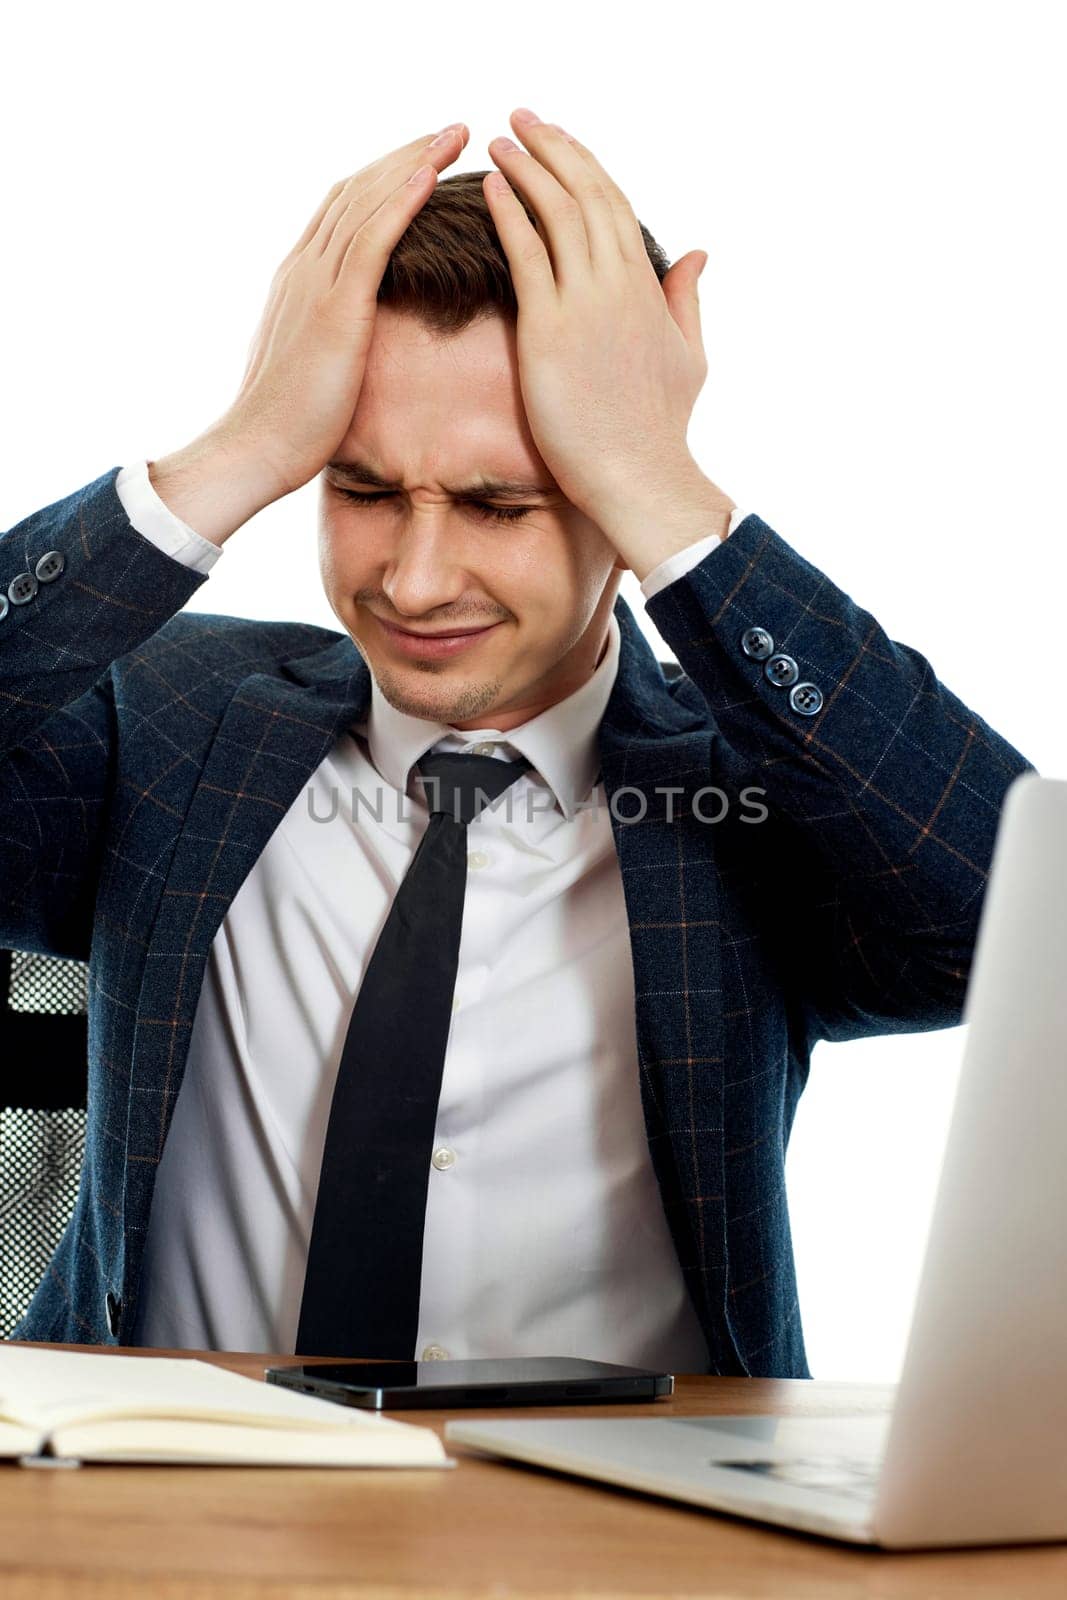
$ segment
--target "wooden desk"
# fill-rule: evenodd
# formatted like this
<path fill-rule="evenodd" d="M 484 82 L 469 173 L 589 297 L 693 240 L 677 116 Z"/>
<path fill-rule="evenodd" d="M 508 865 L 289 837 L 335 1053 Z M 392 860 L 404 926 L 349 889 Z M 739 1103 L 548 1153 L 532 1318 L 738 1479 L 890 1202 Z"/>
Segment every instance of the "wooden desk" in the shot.
<path fill-rule="evenodd" d="M 0 1464 L 0 1600 L 281 1600 L 336 1600 L 352 1596 L 410 1600 L 414 1597 L 700 1596 L 723 1600 L 770 1596 L 777 1600 L 902 1600 L 920 1596 L 949 1600 L 1014 1600 L 1067 1595 L 1067 1545 L 926 1554 L 885 1554 L 850 1548 L 591 1483 L 468 1455 L 452 1444 L 453 1470 L 233 1468 L 93 1466 L 49 1473 Z M 885 1407 L 887 1388 L 814 1382 L 682 1377 L 672 1401 L 655 1402 L 655 1415 L 761 1412 L 819 1415 Z M 264 1366 L 294 1361 L 292 1357 L 210 1354 L 201 1357 L 258 1378 Z M 652 1415 L 652 1404 L 538 1410 L 536 1415 Z M 439 1428 L 453 1413 L 397 1412 L 397 1418 Z M 191 1353 L 121 1351 L 144 1356 Z M 507 1414 L 472 1410 L 469 1417 Z"/>

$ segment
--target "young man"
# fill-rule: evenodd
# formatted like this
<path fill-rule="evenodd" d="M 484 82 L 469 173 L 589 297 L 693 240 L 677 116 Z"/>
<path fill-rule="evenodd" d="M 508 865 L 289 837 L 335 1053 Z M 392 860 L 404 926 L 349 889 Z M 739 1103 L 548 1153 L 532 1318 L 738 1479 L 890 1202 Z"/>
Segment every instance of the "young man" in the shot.
<path fill-rule="evenodd" d="M 15 1337 L 394 1358 L 556 1353 L 725 1373 L 806 1376 L 784 1188 L 785 1147 L 814 1042 L 959 1023 L 1000 805 L 1027 761 L 941 684 L 930 665 L 701 472 L 686 447 L 686 425 L 706 372 L 696 295 L 700 251 L 668 263 L 592 153 L 555 126 L 512 114 L 525 148 L 489 145 L 503 173 L 430 181 L 464 146 L 464 125 L 394 152 L 332 189 L 277 275 L 232 408 L 183 451 L 108 473 L 0 538 L 3 853 L 0 943 L 90 960 L 90 1121 L 76 1214 Z M 322 583 L 344 631 L 180 612 L 237 528 L 322 471 Z M 629 568 L 683 672 L 667 676 L 616 590 Z M 501 793 L 493 809 L 448 808 L 431 785 L 462 770 Z"/>

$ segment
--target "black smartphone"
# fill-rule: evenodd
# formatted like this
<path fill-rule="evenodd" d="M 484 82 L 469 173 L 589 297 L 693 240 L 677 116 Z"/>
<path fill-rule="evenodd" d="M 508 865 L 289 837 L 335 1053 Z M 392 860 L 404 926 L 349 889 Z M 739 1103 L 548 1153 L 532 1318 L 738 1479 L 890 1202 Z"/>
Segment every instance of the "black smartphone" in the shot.
<path fill-rule="evenodd" d="M 646 1369 L 565 1357 L 319 1363 L 265 1368 L 266 1381 L 347 1405 L 377 1409 L 517 1406 L 651 1400 L 674 1393 L 674 1375 Z"/>

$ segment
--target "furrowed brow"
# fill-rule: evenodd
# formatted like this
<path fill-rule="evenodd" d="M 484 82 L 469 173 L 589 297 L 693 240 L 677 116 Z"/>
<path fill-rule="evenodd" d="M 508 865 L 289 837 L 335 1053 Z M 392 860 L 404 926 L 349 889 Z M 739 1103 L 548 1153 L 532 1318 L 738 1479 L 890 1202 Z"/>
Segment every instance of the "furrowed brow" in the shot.
<path fill-rule="evenodd" d="M 463 499 L 542 500 L 554 497 L 558 492 L 557 486 L 510 479 L 499 479 L 479 474 L 466 484 L 452 487 L 448 491 L 453 497 Z M 347 483 L 390 491 L 400 489 L 402 485 L 390 481 L 365 462 L 350 459 L 329 461 L 325 469 L 335 478 Z"/>

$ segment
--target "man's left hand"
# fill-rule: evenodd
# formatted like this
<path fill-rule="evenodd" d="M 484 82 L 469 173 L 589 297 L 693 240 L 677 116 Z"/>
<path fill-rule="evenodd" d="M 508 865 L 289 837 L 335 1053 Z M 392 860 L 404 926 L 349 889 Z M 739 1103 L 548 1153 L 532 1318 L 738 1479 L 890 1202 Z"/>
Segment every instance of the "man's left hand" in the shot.
<path fill-rule="evenodd" d="M 707 253 L 693 250 L 672 265 L 661 283 L 647 254 L 639 222 L 626 197 L 585 147 L 558 128 L 520 109 L 512 113 L 510 124 L 529 149 L 506 149 L 502 138 L 490 142 L 489 153 L 505 174 L 487 174 L 482 187 L 508 261 L 518 303 L 517 342 L 520 387 L 533 440 L 565 497 L 601 527 L 638 576 L 674 551 L 713 531 L 725 536 L 733 504 L 702 474 L 687 447 L 687 424 L 708 369 L 701 336 L 697 281 Z M 538 218 L 541 232 L 532 225 L 510 183 Z"/>

